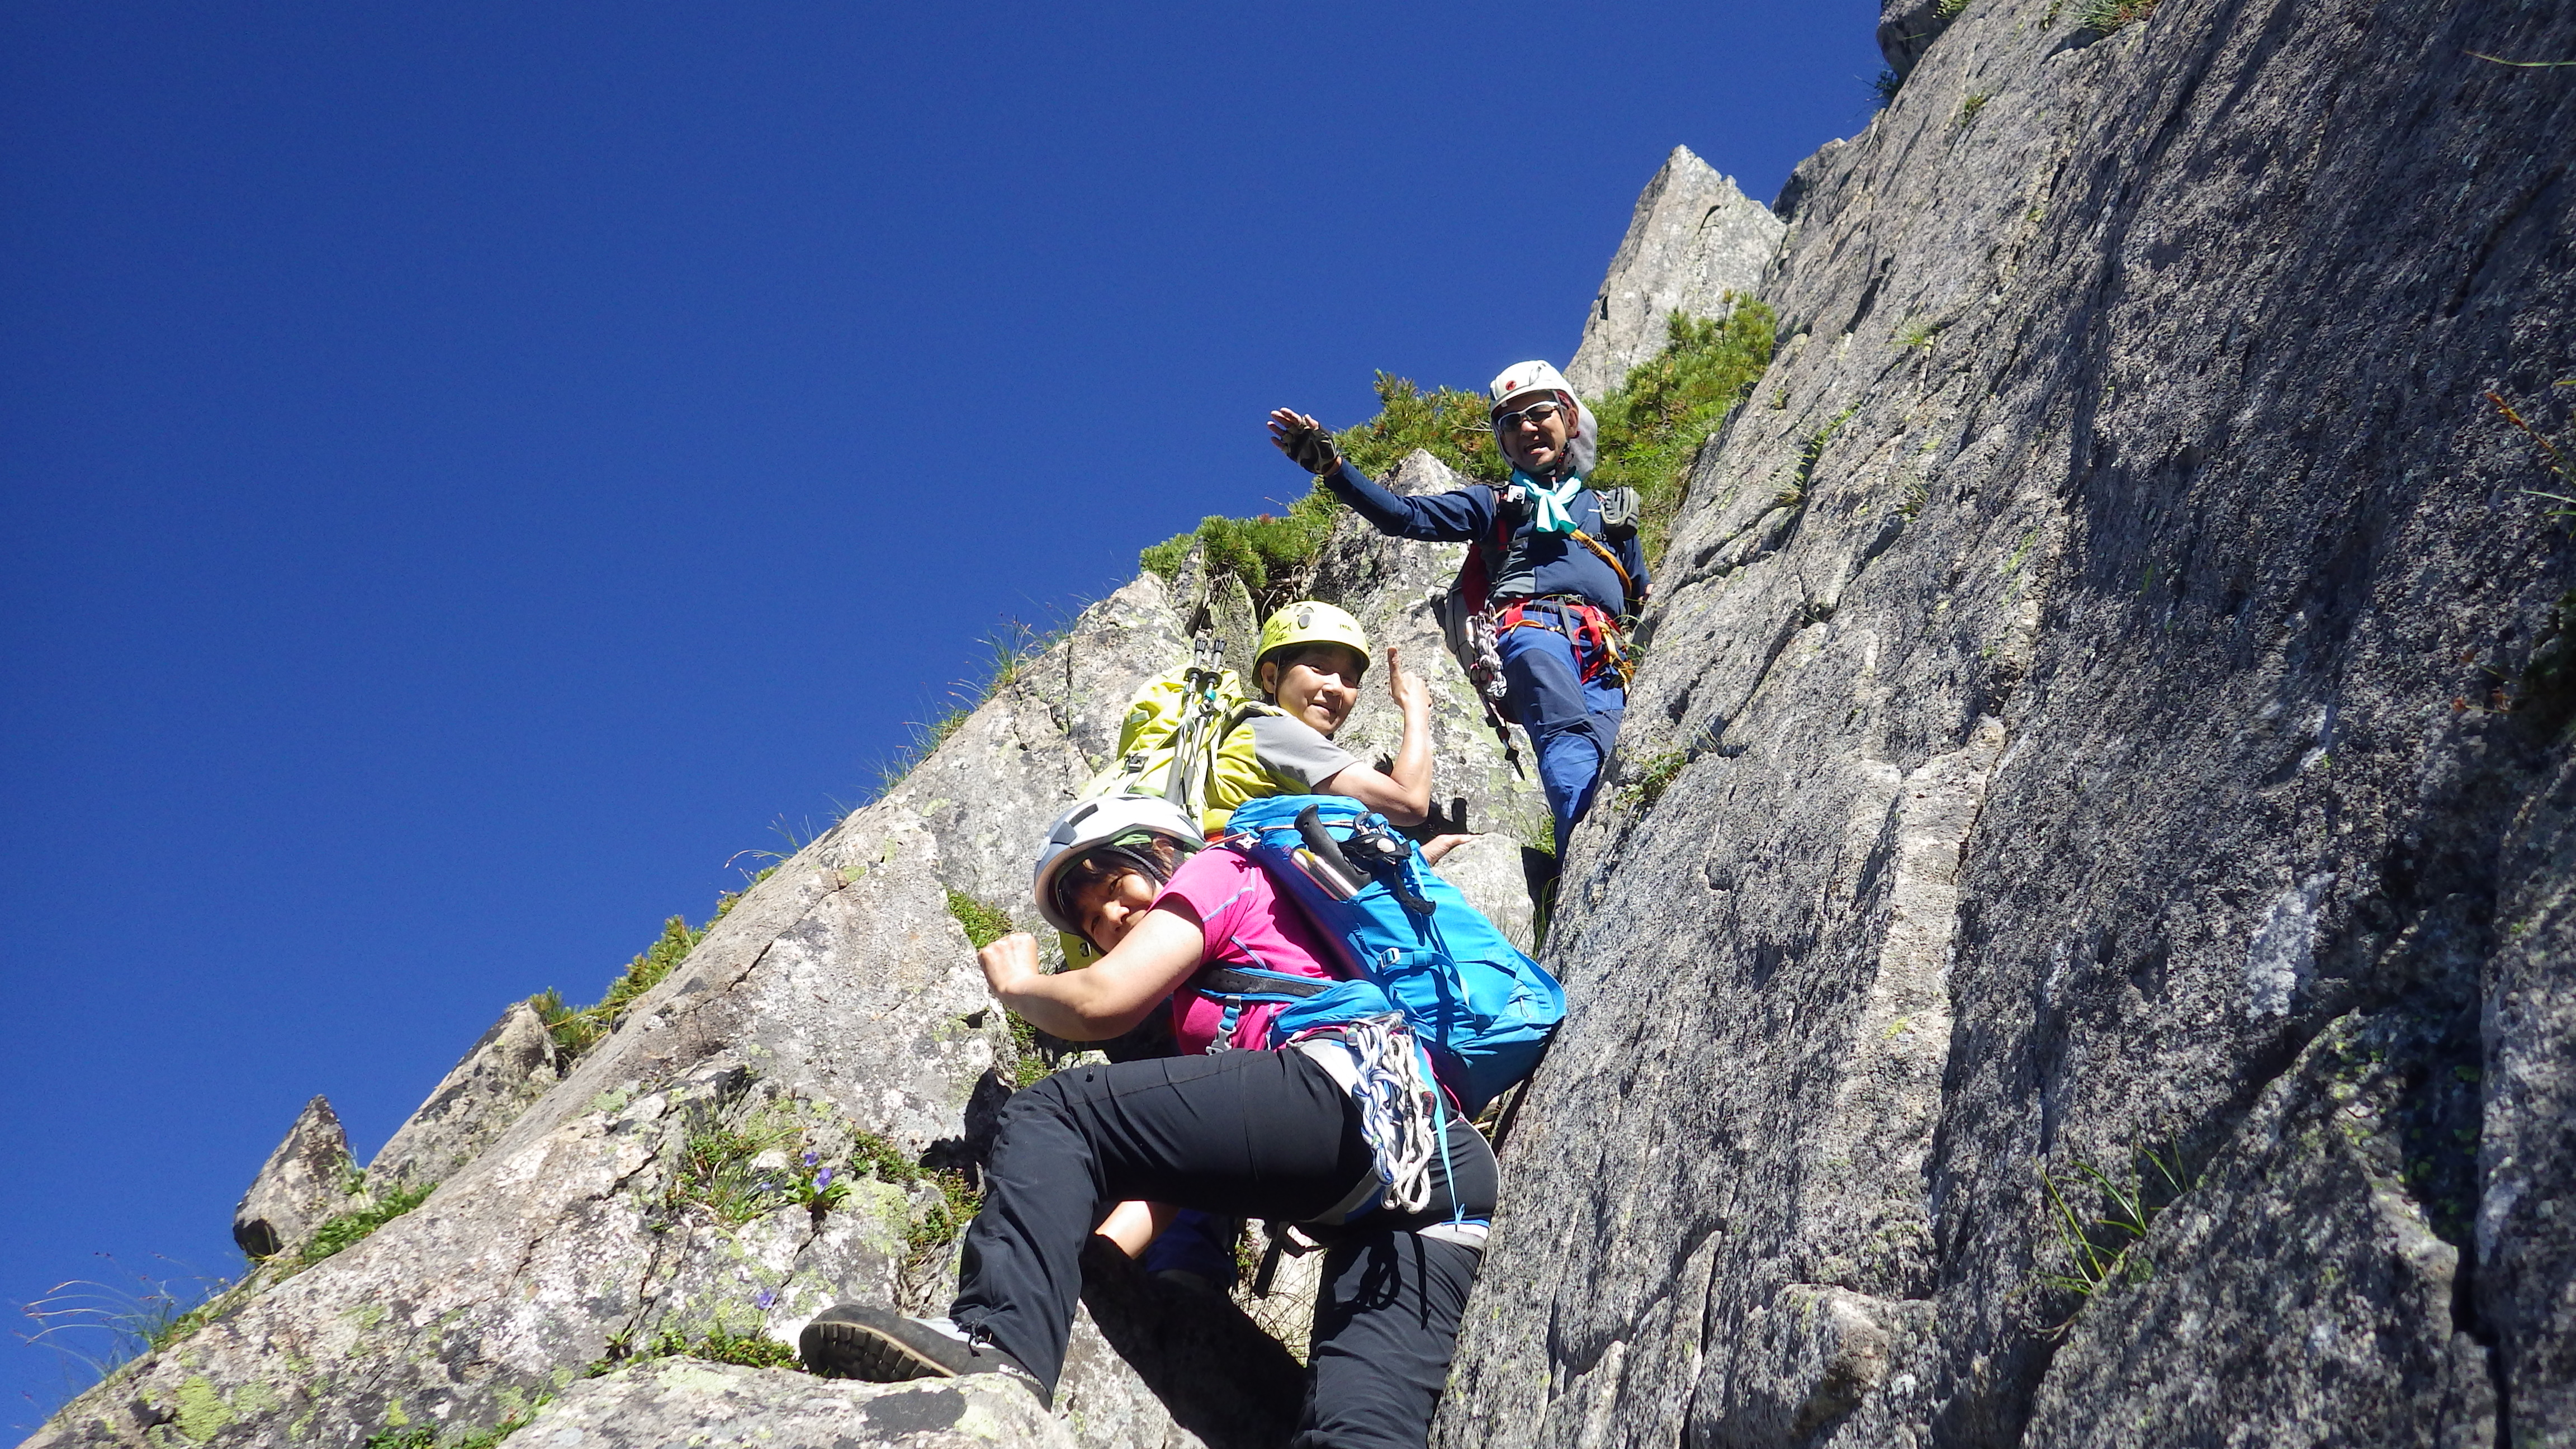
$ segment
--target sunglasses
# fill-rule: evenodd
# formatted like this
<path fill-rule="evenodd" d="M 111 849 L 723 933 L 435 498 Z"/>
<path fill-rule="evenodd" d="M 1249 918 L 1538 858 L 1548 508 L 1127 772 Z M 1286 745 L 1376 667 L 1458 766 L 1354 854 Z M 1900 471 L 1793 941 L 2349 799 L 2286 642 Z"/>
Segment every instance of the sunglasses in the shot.
<path fill-rule="evenodd" d="M 1516 428 L 1525 422 L 1533 427 L 1541 427 L 1561 416 L 1566 415 L 1570 410 L 1563 404 L 1553 400 L 1535 402 L 1521 409 L 1493 414 L 1493 424 L 1498 432 Z"/>

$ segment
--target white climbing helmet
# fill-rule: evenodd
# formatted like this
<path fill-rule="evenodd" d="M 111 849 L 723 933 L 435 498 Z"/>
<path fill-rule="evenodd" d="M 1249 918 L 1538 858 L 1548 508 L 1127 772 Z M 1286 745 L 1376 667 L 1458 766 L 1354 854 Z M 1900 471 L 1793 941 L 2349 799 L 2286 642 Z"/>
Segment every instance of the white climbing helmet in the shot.
<path fill-rule="evenodd" d="M 1489 419 L 1507 408 L 1515 399 L 1541 392 L 1555 391 L 1572 402 L 1576 421 L 1570 431 L 1567 453 L 1577 472 L 1588 474 L 1597 460 L 1599 428 L 1598 420 L 1560 371 L 1545 360 L 1531 360 L 1515 364 L 1495 377 L 1489 385 Z"/>
<path fill-rule="evenodd" d="M 1113 850 L 1160 882 L 1168 872 L 1151 852 L 1140 848 L 1152 836 L 1167 840 L 1185 855 L 1205 846 L 1202 832 L 1183 809 L 1160 796 L 1120 793 L 1076 804 L 1053 823 L 1041 847 L 1033 873 L 1033 892 L 1038 908 L 1051 925 L 1071 937 L 1080 938 L 1080 924 L 1057 894 L 1063 873 L 1079 860 L 1101 850 Z"/>
<path fill-rule="evenodd" d="M 1569 399 L 1577 397 L 1571 385 L 1553 365 L 1543 360 L 1534 360 L 1515 364 L 1494 378 L 1489 387 L 1489 411 L 1499 411 L 1516 398 L 1529 393 L 1545 391 L 1559 392 Z"/>

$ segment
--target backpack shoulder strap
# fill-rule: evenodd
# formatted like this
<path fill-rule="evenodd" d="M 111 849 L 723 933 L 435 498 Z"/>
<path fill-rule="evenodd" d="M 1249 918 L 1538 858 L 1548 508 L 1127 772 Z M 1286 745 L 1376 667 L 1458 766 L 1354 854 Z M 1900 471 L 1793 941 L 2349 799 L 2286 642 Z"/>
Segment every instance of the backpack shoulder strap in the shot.
<path fill-rule="evenodd" d="M 1283 973 L 1247 970 L 1222 965 L 1205 968 L 1188 982 L 1190 987 L 1204 994 L 1228 996 L 1276 996 L 1302 999 L 1320 994 L 1332 988 L 1332 981 Z"/>
<path fill-rule="evenodd" d="M 1502 485 L 1490 485 L 1486 487 L 1493 496 L 1494 527 L 1488 539 L 1480 543 L 1480 547 L 1489 551 L 1488 578 L 1499 576 L 1509 550 L 1514 524 L 1507 491 Z"/>
<path fill-rule="evenodd" d="M 1581 529 L 1575 529 L 1571 537 L 1606 562 L 1621 582 L 1623 593 L 1623 614 L 1635 614 L 1636 592 L 1634 581 L 1613 550 Z"/>
<path fill-rule="evenodd" d="M 1494 526 L 1489 533 L 1472 541 L 1450 586 L 1450 593 L 1463 601 L 1465 614 L 1479 613 L 1485 608 L 1494 581 L 1499 578 L 1508 555 L 1512 525 L 1501 486 L 1480 483 L 1472 486 L 1481 487 L 1491 495 Z"/>

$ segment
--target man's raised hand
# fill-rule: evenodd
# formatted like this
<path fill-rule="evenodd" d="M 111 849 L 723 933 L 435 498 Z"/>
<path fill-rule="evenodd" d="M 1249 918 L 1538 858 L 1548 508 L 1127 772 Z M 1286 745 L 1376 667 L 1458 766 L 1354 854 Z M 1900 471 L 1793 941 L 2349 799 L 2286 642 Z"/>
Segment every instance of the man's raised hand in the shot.
<path fill-rule="evenodd" d="M 1285 408 L 1272 411 L 1268 425 L 1272 441 L 1283 453 L 1311 474 L 1320 476 L 1338 471 L 1341 461 L 1328 433 L 1316 419 Z"/>

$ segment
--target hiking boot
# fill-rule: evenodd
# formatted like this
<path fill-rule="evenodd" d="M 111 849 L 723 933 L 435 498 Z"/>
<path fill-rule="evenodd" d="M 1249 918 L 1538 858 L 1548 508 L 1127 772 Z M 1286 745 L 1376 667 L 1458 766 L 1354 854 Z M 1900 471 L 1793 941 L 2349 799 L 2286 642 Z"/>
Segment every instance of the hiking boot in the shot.
<path fill-rule="evenodd" d="M 917 1319 L 869 1305 L 843 1304 L 827 1309 L 807 1325 L 800 1336 L 800 1355 L 810 1369 L 820 1376 L 888 1383 L 993 1372 L 1026 1385 L 1044 1403 L 1048 1396 L 1025 1367 L 989 1341 L 974 1340 L 946 1319 Z"/>

